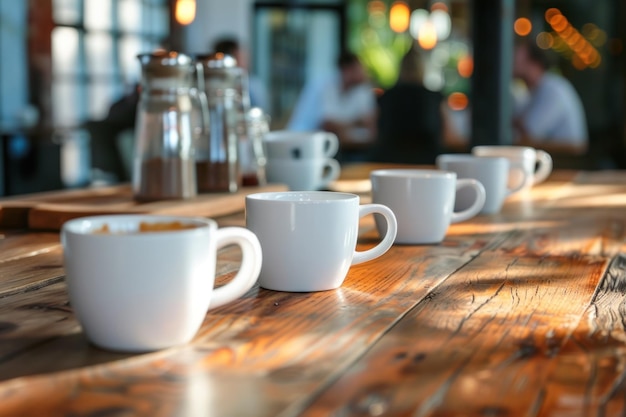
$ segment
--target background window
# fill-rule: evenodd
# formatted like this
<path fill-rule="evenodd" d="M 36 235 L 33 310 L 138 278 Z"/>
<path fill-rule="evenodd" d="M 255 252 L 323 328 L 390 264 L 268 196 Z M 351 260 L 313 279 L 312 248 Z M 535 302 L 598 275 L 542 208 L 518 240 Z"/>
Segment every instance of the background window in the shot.
<path fill-rule="evenodd" d="M 110 104 L 132 89 L 140 77 L 140 67 L 136 57 L 139 53 L 148 52 L 160 46 L 169 33 L 168 5 L 166 0 L 53 0 L 53 13 L 54 27 L 52 35 L 52 123 L 58 127 L 75 127 L 88 120 L 100 120 L 106 117 Z"/>

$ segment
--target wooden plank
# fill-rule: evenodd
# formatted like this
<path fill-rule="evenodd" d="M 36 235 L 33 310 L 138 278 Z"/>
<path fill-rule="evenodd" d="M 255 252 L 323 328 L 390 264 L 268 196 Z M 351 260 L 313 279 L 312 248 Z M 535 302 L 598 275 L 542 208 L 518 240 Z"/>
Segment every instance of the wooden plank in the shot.
<path fill-rule="evenodd" d="M 50 230 L 59 230 L 64 222 L 74 218 L 92 215 L 146 213 L 170 215 L 213 217 L 242 211 L 245 204 L 245 195 L 256 192 L 283 191 L 288 188 L 281 184 L 271 184 L 263 187 L 246 187 L 235 193 L 202 194 L 192 199 L 151 202 L 144 203 L 133 200 L 132 191 L 128 185 L 51 193 L 39 195 L 26 196 L 22 199 L 0 200 L 0 227 L 11 228 L 24 228 Z"/>
<path fill-rule="evenodd" d="M 575 328 L 605 267 L 603 259 L 587 259 L 523 257 L 495 252 L 483 254 L 448 279 L 392 329 L 362 358 L 321 395 L 304 415 L 339 415 L 383 409 L 385 415 L 481 415 L 491 409 L 495 415 L 531 415 L 542 380 L 546 378 L 550 355 Z"/>
<path fill-rule="evenodd" d="M 592 190 L 585 187 L 568 187 L 566 192 L 548 200 L 538 208 L 532 206 L 524 219 L 533 225 L 514 232 L 494 251 L 486 251 L 448 279 L 410 312 L 346 373 L 317 399 L 304 415 L 390 415 L 431 416 L 468 415 L 536 415 L 541 408 L 543 415 L 575 415 L 581 405 L 595 407 L 601 400 L 608 415 L 614 415 L 616 410 L 623 411 L 626 371 L 615 372 L 615 365 L 622 362 L 622 351 L 603 341 L 591 346 L 580 341 L 580 335 L 590 334 L 585 323 L 594 322 L 600 308 L 604 310 L 602 321 L 619 324 L 622 344 L 625 340 L 622 318 L 626 308 L 623 303 L 624 279 L 614 279 L 622 297 L 619 301 L 615 296 L 601 308 L 597 295 L 591 303 L 595 287 L 601 280 L 609 261 L 608 255 L 624 250 L 623 225 L 626 219 L 626 198 L 613 200 L 615 204 L 599 205 L 596 199 L 607 190 Z M 558 352 L 571 350 L 572 345 L 582 354 L 593 357 L 600 353 L 597 363 L 585 366 L 588 360 L 567 354 L 560 360 Z M 605 371 L 599 375 L 598 389 L 592 384 L 600 369 Z M 605 336 L 608 326 L 595 324 Z M 569 383 L 580 392 L 566 392 Z M 560 401 L 570 406 L 553 407 Z M 619 190 L 612 189 L 609 194 L 612 198 Z M 554 379 L 546 392 L 546 382 Z"/>
<path fill-rule="evenodd" d="M 107 200 L 119 196 L 130 196 L 130 185 L 115 185 L 117 186 L 97 187 L 82 189 L 76 189 L 52 191 L 7 197 L 0 199 L 0 228 L 24 228 L 28 227 L 28 215 L 30 210 L 40 203 L 49 203 L 70 202 L 77 203 L 89 201 Z"/>
<path fill-rule="evenodd" d="M 5 231 L 0 233 L 0 264 L 7 261 L 25 257 L 30 257 L 54 249 L 60 245 L 58 233 L 28 233 L 21 231 Z"/>
<path fill-rule="evenodd" d="M 614 258 L 598 290 L 574 332 L 572 338 L 568 340 L 555 358 L 555 364 L 543 389 L 545 398 L 538 414 L 539 416 L 560 415 L 599 415 L 610 416 L 626 414 L 626 361 L 624 344 L 626 343 L 626 254 L 620 254 Z"/>
<path fill-rule="evenodd" d="M 0 273 L 0 299 L 10 295 L 36 289 L 59 281 L 63 278 L 64 272 L 62 262 L 62 247 L 59 245 L 47 250 L 46 250 L 29 257 L 23 257 L 6 261 L 1 264 Z"/>
<path fill-rule="evenodd" d="M 46 371 L 53 371 L 49 364 L 80 370 L 10 380 L 0 384 L 0 414 L 23 413 L 45 409 L 49 415 L 77 412 L 106 412 L 105 403 L 140 414 L 142 405 L 150 404 L 149 411 L 170 405 L 175 407 L 170 415 L 206 415 L 219 409 L 219 415 L 241 415 L 250 414 L 262 416 L 295 415 L 306 406 L 308 393 L 319 392 L 342 372 L 343 367 L 357 358 L 421 298 L 486 247 L 494 244 L 493 239 L 480 236 L 476 239 L 450 240 L 439 246 L 422 247 L 396 246 L 385 255 L 385 269 L 376 261 L 352 268 L 343 287 L 339 290 L 314 293 L 292 294 L 255 289 L 243 299 L 210 312 L 201 331 L 190 346 L 164 352 L 154 360 L 152 356 L 135 355 L 120 362 L 112 361 L 105 366 L 88 367 L 93 353 L 77 341 L 75 335 L 62 335 L 53 341 L 21 353 L 0 364 L 0 375 L 16 375 L 15 370 L 23 373 L 30 366 L 42 366 L 36 357 L 46 357 Z M 210 389 L 214 398 L 232 398 L 233 392 L 247 401 L 223 401 L 215 408 L 190 409 L 189 403 L 173 401 L 162 393 L 180 393 L 192 378 L 199 378 L 201 385 Z M 121 392 L 142 392 L 138 396 L 119 396 Z M 34 374 L 42 369 L 29 368 Z M 365 242 L 361 248 L 374 244 Z M 28 390 L 20 389 L 27 383 Z M 52 397 L 49 391 L 55 387 Z"/>
<path fill-rule="evenodd" d="M 0 415 L 231 415 L 294 416 L 306 409 L 307 415 L 508 415 L 534 415 L 547 406 L 545 416 L 561 410 L 574 412 L 574 408 L 550 408 L 553 401 L 563 401 L 562 391 L 576 364 L 587 364 L 576 356 L 560 358 L 589 317 L 590 305 L 603 306 L 592 294 L 610 259 L 606 255 L 621 252 L 624 240 L 619 229 L 625 208 L 616 200 L 606 209 L 592 203 L 597 196 L 584 187 L 571 186 L 566 180 L 537 188 L 508 202 L 506 212 L 453 226 L 443 244 L 434 246 L 395 246 L 382 259 L 352 268 L 344 286 L 339 290 L 312 294 L 290 294 L 254 289 L 241 300 L 210 312 L 199 334 L 191 345 L 146 355 L 115 355 L 90 347 L 71 326 L 40 320 L 47 327 L 42 340 L 36 312 L 18 319 L 32 327 L 0 334 L 2 342 L 33 337 L 42 343 L 18 346 L 0 363 L 0 374 L 13 379 L 0 383 Z M 620 364 L 618 335 L 602 357 L 603 343 L 589 344 L 598 356 L 595 391 L 603 393 L 608 415 L 620 409 L 620 374 L 613 369 Z M 607 315 L 600 320 L 619 326 L 619 294 L 614 290 Z M 38 289 L 51 291 L 41 298 L 62 307 L 62 282 Z M 31 302 L 24 292 L 3 298 L 12 304 L 7 316 Z M 55 309 L 50 321 L 64 313 Z M 225 223 L 241 221 L 229 215 Z M 40 374 L 32 377 L 12 378 L 26 374 Z M 374 243 L 366 239 L 361 247 Z"/>

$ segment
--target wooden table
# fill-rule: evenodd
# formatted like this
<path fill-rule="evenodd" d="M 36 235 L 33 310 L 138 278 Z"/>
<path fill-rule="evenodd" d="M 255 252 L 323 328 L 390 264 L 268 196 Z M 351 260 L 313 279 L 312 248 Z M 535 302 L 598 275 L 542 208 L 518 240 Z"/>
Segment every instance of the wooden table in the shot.
<path fill-rule="evenodd" d="M 626 172 L 556 172 L 548 182 L 510 199 L 501 214 L 481 217 L 451 227 L 443 244 L 428 246 L 395 246 L 380 259 L 352 268 L 342 288 L 334 291 L 301 294 L 274 292 L 255 287 L 241 300 L 209 312 L 200 333 L 190 345 L 147 354 L 121 354 L 98 350 L 87 343 L 67 301 L 58 235 L 53 233 L 6 230 L 0 240 L 0 416 L 284 416 L 609 416 L 626 414 L 626 239 Z M 220 282 L 229 278 L 236 267 L 239 254 L 233 249 L 222 252 Z M 371 246 L 377 237 L 366 220 L 360 247 Z M 345 178 L 365 177 L 371 165 L 346 169 Z M 222 225 L 244 224 L 242 213 L 218 219 Z"/>

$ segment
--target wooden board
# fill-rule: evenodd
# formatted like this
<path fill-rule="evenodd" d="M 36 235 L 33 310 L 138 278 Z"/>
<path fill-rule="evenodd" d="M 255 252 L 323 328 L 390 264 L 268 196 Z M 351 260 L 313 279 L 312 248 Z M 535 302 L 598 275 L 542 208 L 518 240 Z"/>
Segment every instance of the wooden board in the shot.
<path fill-rule="evenodd" d="M 245 196 L 252 193 L 274 191 L 284 191 L 288 188 L 281 184 L 272 184 L 262 187 L 246 187 L 235 193 L 220 193 L 202 194 L 192 199 L 160 201 L 146 203 L 138 202 L 133 199 L 131 186 L 125 185 L 77 190 L 68 190 L 0 200 L 0 228 L 23 228 L 45 230 L 59 230 L 64 222 L 73 218 L 104 214 L 133 214 L 144 213 L 170 215 L 213 217 L 243 211 L 245 204 Z"/>

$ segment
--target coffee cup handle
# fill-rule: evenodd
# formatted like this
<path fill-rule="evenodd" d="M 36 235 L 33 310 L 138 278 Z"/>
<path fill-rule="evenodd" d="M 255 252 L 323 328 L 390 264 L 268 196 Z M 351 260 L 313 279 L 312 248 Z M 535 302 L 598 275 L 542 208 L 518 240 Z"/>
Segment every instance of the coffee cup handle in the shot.
<path fill-rule="evenodd" d="M 325 186 L 339 177 L 341 169 L 339 162 L 335 159 L 329 158 L 326 162 L 324 168 L 325 171 L 329 171 L 321 179 L 321 186 Z"/>
<path fill-rule="evenodd" d="M 538 168 L 534 175 L 533 184 L 538 184 L 546 180 L 549 175 L 551 174 L 553 166 L 553 162 L 551 156 L 546 152 L 542 150 L 536 150 L 537 161 L 538 163 Z"/>
<path fill-rule="evenodd" d="M 486 194 L 484 186 L 478 181 L 474 179 L 457 179 L 456 188 L 457 191 L 463 188 L 468 187 L 474 188 L 476 192 L 476 198 L 473 204 L 468 208 L 459 212 L 453 212 L 451 218 L 451 223 L 455 223 L 467 220 L 478 214 L 483 207 L 486 199 Z"/>
<path fill-rule="evenodd" d="M 337 136 L 333 133 L 329 132 L 325 132 L 326 134 L 325 145 L 325 149 L 327 146 L 326 157 L 330 158 L 334 157 L 337 153 L 339 149 L 339 140 Z"/>
<path fill-rule="evenodd" d="M 519 171 L 521 174 L 522 179 L 518 184 L 513 187 L 510 188 L 509 189 L 507 185 L 507 191 L 506 195 L 507 197 L 520 191 L 523 189 L 528 180 L 529 175 L 527 171 L 521 166 L 514 166 L 510 169 L 512 170 Z"/>
<path fill-rule="evenodd" d="M 359 206 L 359 219 L 369 214 L 379 214 L 383 216 L 387 224 L 386 233 L 381 242 L 371 249 L 364 251 L 355 251 L 351 265 L 355 265 L 372 260 L 384 254 L 393 244 L 395 240 L 397 232 L 397 221 L 393 211 L 386 206 L 379 204 L 365 204 Z"/>
<path fill-rule="evenodd" d="M 210 309 L 215 308 L 228 303 L 244 295 L 255 283 L 260 273 L 262 261 L 262 256 L 261 247 L 258 239 L 255 234 L 248 230 L 240 227 L 226 227 L 218 229 L 216 235 L 217 243 L 217 250 L 228 245 L 237 245 L 241 247 L 242 257 L 241 264 L 239 270 L 233 279 L 226 284 L 213 290 L 210 305 Z"/>

